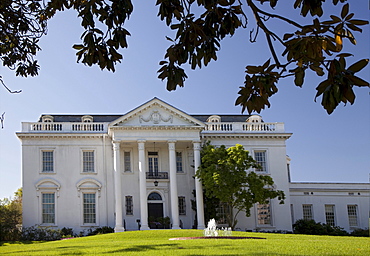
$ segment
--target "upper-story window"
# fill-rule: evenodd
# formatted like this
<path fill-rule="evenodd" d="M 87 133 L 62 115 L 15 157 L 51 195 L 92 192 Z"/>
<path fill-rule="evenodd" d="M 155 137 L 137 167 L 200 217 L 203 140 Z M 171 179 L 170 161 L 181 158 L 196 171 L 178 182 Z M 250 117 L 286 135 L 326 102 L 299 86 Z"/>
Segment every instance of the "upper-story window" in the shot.
<path fill-rule="evenodd" d="M 54 121 L 54 117 L 49 115 L 44 115 L 46 116 L 42 116 L 42 122 L 53 122 Z"/>
<path fill-rule="evenodd" d="M 221 122 L 221 117 L 217 115 L 214 115 L 210 116 L 207 120 L 207 122 Z"/>
<path fill-rule="evenodd" d="M 177 173 L 183 173 L 183 163 L 182 152 L 176 152 L 176 169 Z"/>
<path fill-rule="evenodd" d="M 81 153 L 83 154 L 82 158 L 83 169 L 83 173 L 91 173 L 95 172 L 95 152 L 92 150 L 85 150 Z"/>
<path fill-rule="evenodd" d="M 129 151 L 125 151 L 124 154 L 124 172 L 132 172 L 131 165 L 131 152 Z"/>
<path fill-rule="evenodd" d="M 159 169 L 158 164 L 158 152 L 148 152 L 148 165 L 149 175 L 152 176 L 158 176 Z"/>
<path fill-rule="evenodd" d="M 257 123 L 263 122 L 262 117 L 258 115 L 251 115 L 246 121 L 246 122 Z"/>
<path fill-rule="evenodd" d="M 267 172 L 267 158 L 266 151 L 264 150 L 257 150 L 259 151 L 254 151 L 254 158 L 258 165 L 260 165 L 260 167 L 255 169 L 255 171 L 262 172 Z"/>
<path fill-rule="evenodd" d="M 54 151 L 52 150 L 42 150 L 42 172 L 45 173 L 53 173 L 54 171 Z"/>
<path fill-rule="evenodd" d="M 84 115 L 86 116 L 82 116 L 81 121 L 84 122 L 93 122 L 93 117 L 89 115 Z"/>

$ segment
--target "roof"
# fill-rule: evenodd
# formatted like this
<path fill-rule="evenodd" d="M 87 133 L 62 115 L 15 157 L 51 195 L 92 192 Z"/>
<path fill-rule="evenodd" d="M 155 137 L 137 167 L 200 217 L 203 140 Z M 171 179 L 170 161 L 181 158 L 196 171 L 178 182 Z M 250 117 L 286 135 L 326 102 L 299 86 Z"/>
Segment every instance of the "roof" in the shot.
<path fill-rule="evenodd" d="M 45 116 L 52 116 L 54 120 L 52 121 L 57 122 L 81 122 L 81 118 L 84 116 L 92 116 L 93 118 L 93 122 L 111 122 L 123 116 L 125 114 L 88 114 L 84 115 L 80 114 L 76 115 L 70 114 L 62 114 L 64 115 L 58 114 L 42 114 L 39 119 L 38 122 L 42 122 L 42 117 Z M 221 117 L 221 121 L 224 122 L 244 122 L 248 119 L 249 115 L 236 115 L 229 114 L 225 115 L 217 115 Z M 214 114 L 190 114 L 192 117 L 202 122 L 206 122 L 209 117 L 213 115 Z"/>

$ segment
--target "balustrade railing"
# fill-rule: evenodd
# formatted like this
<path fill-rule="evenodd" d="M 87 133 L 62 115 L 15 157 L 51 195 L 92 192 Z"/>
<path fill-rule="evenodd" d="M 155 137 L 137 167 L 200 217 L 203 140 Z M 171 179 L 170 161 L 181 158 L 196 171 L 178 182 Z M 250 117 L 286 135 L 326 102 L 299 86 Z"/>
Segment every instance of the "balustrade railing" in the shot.
<path fill-rule="evenodd" d="M 67 122 L 63 123 L 47 122 L 39 122 L 35 123 L 22 123 L 22 131 L 25 132 L 106 132 L 107 130 L 108 124 L 106 123 L 71 123 Z"/>
<path fill-rule="evenodd" d="M 282 123 L 253 123 L 239 122 L 231 123 L 222 122 L 218 123 L 206 123 L 206 127 L 205 130 L 207 131 L 228 132 L 284 132 L 284 124 Z"/>
<path fill-rule="evenodd" d="M 146 179 L 168 179 L 168 172 L 146 172 Z"/>

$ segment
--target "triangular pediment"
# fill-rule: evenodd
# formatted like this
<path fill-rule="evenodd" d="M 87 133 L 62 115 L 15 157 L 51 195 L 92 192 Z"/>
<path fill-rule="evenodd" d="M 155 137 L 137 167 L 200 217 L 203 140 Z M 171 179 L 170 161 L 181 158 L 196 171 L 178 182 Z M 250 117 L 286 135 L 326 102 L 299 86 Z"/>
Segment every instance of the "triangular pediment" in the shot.
<path fill-rule="evenodd" d="M 110 127 L 137 126 L 189 126 L 193 127 L 196 126 L 203 127 L 204 123 L 180 110 L 161 100 L 157 98 L 153 98 L 153 99 L 145 103 L 112 122 L 111 121 Z"/>

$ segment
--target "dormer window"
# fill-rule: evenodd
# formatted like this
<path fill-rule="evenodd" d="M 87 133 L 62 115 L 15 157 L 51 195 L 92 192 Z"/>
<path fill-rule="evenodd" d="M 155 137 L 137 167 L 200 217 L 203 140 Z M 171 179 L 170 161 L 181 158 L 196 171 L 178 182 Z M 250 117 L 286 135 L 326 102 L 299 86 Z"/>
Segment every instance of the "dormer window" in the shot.
<path fill-rule="evenodd" d="M 42 122 L 53 122 L 53 118 L 54 120 L 53 116 L 47 115 L 43 116 L 42 117 Z"/>
<path fill-rule="evenodd" d="M 93 117 L 88 115 L 84 115 L 86 116 L 82 116 L 81 121 L 85 123 L 88 123 L 93 122 Z"/>
<path fill-rule="evenodd" d="M 258 123 L 263 122 L 262 117 L 258 115 L 251 115 L 246 121 L 246 122 L 253 123 Z"/>
<path fill-rule="evenodd" d="M 221 122 L 221 117 L 217 115 L 214 115 L 210 116 L 207 120 L 207 122 L 214 122 L 212 123 L 217 122 Z"/>

